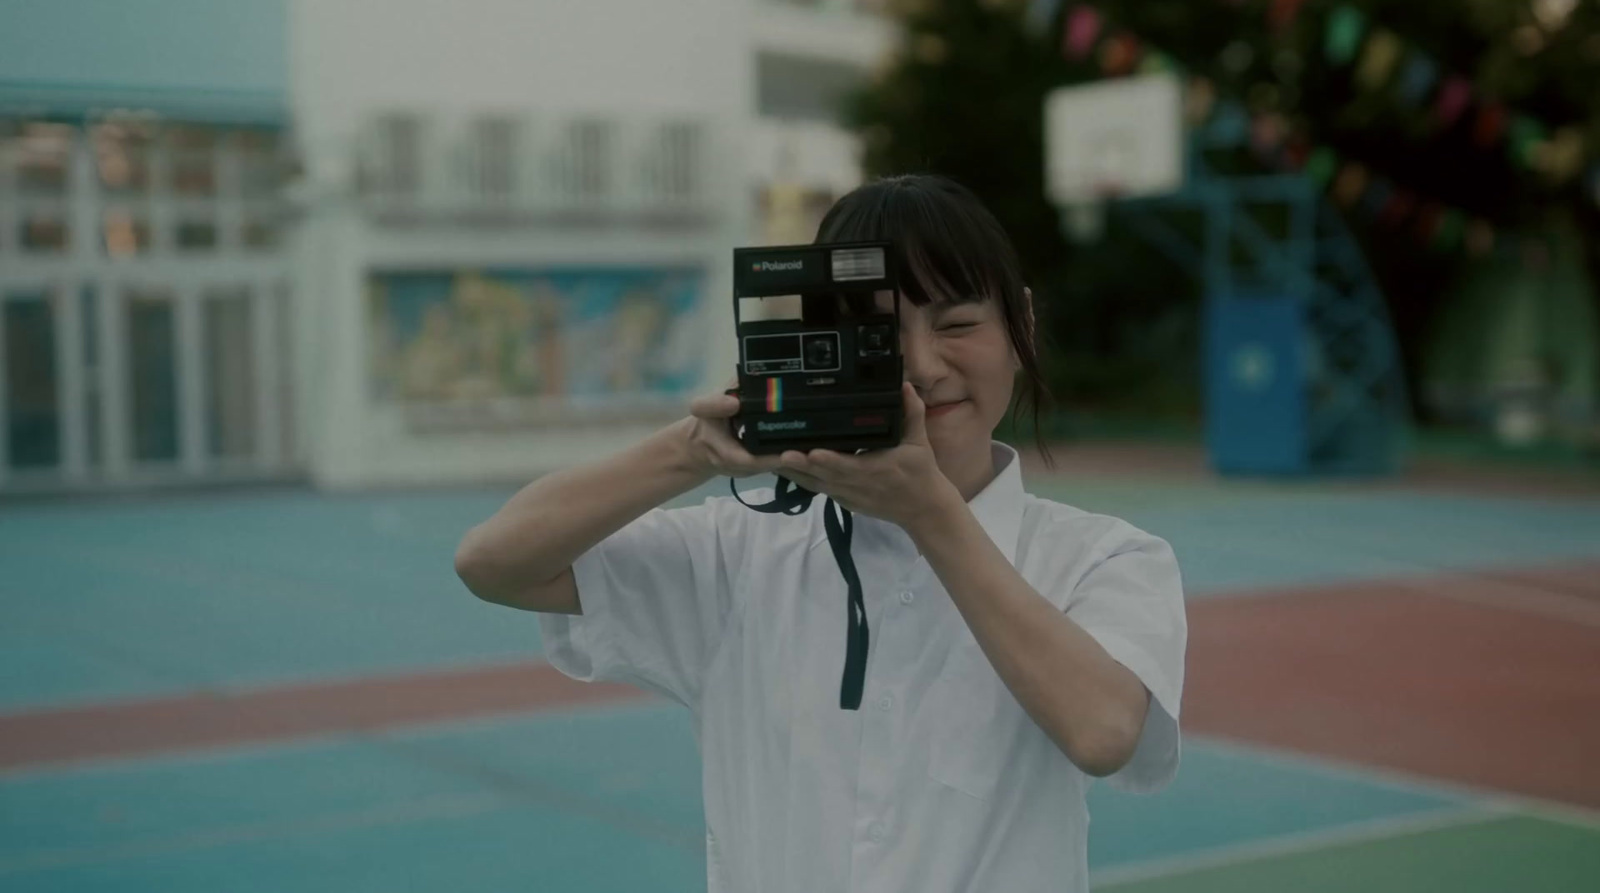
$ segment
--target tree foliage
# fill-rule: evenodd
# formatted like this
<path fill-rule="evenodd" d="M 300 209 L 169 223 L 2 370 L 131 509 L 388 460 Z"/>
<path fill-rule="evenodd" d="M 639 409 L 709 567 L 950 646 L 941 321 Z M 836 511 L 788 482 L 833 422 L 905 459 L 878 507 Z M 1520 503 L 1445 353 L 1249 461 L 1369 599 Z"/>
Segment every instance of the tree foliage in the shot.
<path fill-rule="evenodd" d="M 1043 32 L 1027 28 L 1027 0 L 898 0 L 889 4 L 905 28 L 899 52 L 850 103 L 846 120 L 864 135 L 867 168 L 873 175 L 926 170 L 951 176 L 977 191 L 1012 233 L 1039 297 L 1042 328 L 1051 342 L 1046 365 L 1058 396 L 1069 406 L 1194 413 L 1197 406 L 1198 285 L 1113 220 L 1101 243 L 1079 247 L 1062 237 L 1058 213 L 1043 193 L 1042 103 L 1051 88 L 1102 76 L 1096 58 L 1068 63 L 1059 51 L 1059 19 Z M 1328 14 L 1340 4 L 1361 10 L 1366 20 L 1429 54 L 1441 68 L 1470 77 L 1477 93 L 1554 126 L 1579 127 L 1591 147 L 1600 141 L 1600 1 L 1578 0 L 1558 28 L 1540 24 L 1535 8 L 1545 0 L 1360 0 L 1300 3 L 1287 21 L 1273 19 L 1278 0 L 1100 0 L 1108 28 L 1126 29 L 1257 112 L 1267 108 L 1298 124 L 1311 138 L 1418 192 L 1492 222 L 1500 231 L 1563 226 L 1588 234 L 1598 230 L 1594 198 L 1572 178 L 1559 182 L 1513 164 L 1503 146 L 1479 146 L 1467 120 L 1445 128 L 1430 125 L 1427 108 L 1407 105 L 1390 90 L 1368 88 L 1322 51 Z M 1387 294 L 1407 360 L 1414 360 L 1451 282 L 1471 267 L 1464 252 L 1432 252 L 1415 240 L 1358 228 Z M 1244 168 L 1257 163 L 1242 152 L 1231 162 Z"/>

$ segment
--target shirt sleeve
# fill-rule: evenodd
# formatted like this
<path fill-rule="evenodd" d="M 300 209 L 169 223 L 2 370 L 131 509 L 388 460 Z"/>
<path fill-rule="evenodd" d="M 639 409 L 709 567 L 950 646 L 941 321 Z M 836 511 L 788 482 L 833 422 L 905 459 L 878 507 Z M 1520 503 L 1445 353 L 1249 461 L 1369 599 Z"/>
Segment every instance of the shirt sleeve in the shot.
<path fill-rule="evenodd" d="M 1079 582 L 1068 604 L 1066 614 L 1088 632 L 1112 657 L 1132 671 L 1152 694 L 1144 726 L 1133 757 L 1123 768 L 1106 779 L 1114 788 L 1133 793 L 1152 793 L 1166 786 L 1176 775 L 1182 750 L 1178 719 L 1184 675 L 1187 628 L 1180 573 L 1174 553 L 1166 541 L 1118 522 L 1117 529 L 1107 539 L 1108 547 Z"/>
<path fill-rule="evenodd" d="M 561 673 L 580 681 L 612 681 L 629 683 L 657 692 L 694 709 L 706 669 L 713 657 L 734 602 L 728 556 L 740 557 L 748 519 L 727 508 L 728 498 L 712 498 L 697 506 L 651 510 L 580 556 L 571 566 L 582 610 L 581 615 L 539 614 L 546 657 Z"/>

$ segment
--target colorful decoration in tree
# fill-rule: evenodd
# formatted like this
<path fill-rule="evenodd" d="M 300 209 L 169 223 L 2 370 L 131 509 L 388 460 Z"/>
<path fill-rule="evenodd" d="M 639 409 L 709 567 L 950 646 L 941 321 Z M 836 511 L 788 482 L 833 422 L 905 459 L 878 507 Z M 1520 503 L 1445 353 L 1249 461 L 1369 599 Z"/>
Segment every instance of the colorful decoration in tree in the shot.
<path fill-rule="evenodd" d="M 1064 36 L 1063 49 L 1068 60 L 1080 61 L 1089 55 L 1099 35 L 1101 24 L 1101 14 L 1095 7 L 1085 4 L 1078 4 L 1068 13 L 1067 24 Z"/>
<path fill-rule="evenodd" d="M 1372 25 L 1360 8 L 1342 4 L 1327 14 L 1322 41 L 1327 58 L 1337 66 L 1353 65 L 1352 80 L 1370 93 L 1388 89 L 1408 108 L 1431 101 L 1433 123 L 1441 132 L 1465 120 L 1472 140 L 1484 150 L 1501 146 L 1518 169 L 1536 171 L 1554 183 L 1570 182 L 1583 168 L 1588 149 L 1582 130 L 1568 125 L 1552 132 L 1540 120 L 1478 95 L 1469 79 L 1457 73 L 1444 72 L 1429 54 L 1389 30 Z M 1277 110 L 1278 104 L 1251 93 L 1252 113 L 1237 101 L 1219 101 L 1215 84 L 1204 77 L 1187 78 L 1184 113 L 1189 126 L 1201 126 L 1222 143 L 1247 143 L 1258 157 L 1285 170 L 1301 172 L 1341 207 L 1362 214 L 1380 226 L 1395 227 L 1409 224 L 1421 241 L 1441 252 L 1463 248 L 1475 256 L 1491 252 L 1499 241 L 1493 224 L 1393 183 L 1353 160 L 1342 161 L 1331 147 L 1314 145 L 1297 125 Z M 1158 70 L 1182 71 L 1179 63 L 1126 30 L 1109 28 L 1105 17 L 1089 3 L 1079 3 L 1065 15 L 1061 51 L 1071 62 L 1097 58 L 1101 72 L 1108 77 Z M 1268 28 L 1280 33 L 1296 24 L 1305 4 L 1291 0 L 1271 0 L 1265 5 Z M 1584 188 L 1589 198 L 1600 206 L 1600 162 L 1585 174 Z M 1250 51 L 1249 45 L 1238 41 L 1229 48 Z"/>
<path fill-rule="evenodd" d="M 1347 64 L 1354 56 L 1359 46 L 1366 24 L 1364 15 L 1356 8 L 1348 6 L 1341 6 L 1334 10 L 1330 17 L 1325 34 L 1325 50 L 1329 61 L 1337 65 Z"/>

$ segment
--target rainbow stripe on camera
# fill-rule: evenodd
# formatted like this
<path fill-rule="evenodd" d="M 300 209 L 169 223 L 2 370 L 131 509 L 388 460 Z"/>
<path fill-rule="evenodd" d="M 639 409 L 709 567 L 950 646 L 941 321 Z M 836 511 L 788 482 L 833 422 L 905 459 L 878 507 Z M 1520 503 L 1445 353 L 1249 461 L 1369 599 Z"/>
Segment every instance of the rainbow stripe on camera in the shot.
<path fill-rule="evenodd" d="M 783 400 L 782 387 L 782 382 L 780 378 L 773 377 L 767 379 L 766 396 L 766 412 L 775 413 L 782 411 Z"/>

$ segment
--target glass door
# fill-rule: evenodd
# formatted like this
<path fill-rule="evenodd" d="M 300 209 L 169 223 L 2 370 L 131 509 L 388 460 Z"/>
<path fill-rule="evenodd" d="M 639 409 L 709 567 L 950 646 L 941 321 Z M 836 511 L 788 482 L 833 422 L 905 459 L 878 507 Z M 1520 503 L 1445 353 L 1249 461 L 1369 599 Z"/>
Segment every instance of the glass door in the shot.
<path fill-rule="evenodd" d="M 4 392 L 0 400 L 5 409 L 4 455 L 9 476 L 59 472 L 63 459 L 61 388 L 57 350 L 56 312 L 48 292 L 10 292 L 0 303 L 0 331 L 3 335 L 3 371 L 0 375 Z"/>
<path fill-rule="evenodd" d="M 134 464 L 163 466 L 177 463 L 180 456 L 180 422 L 176 308 L 171 291 L 146 287 L 134 287 L 124 290 L 126 330 L 128 440 Z"/>

